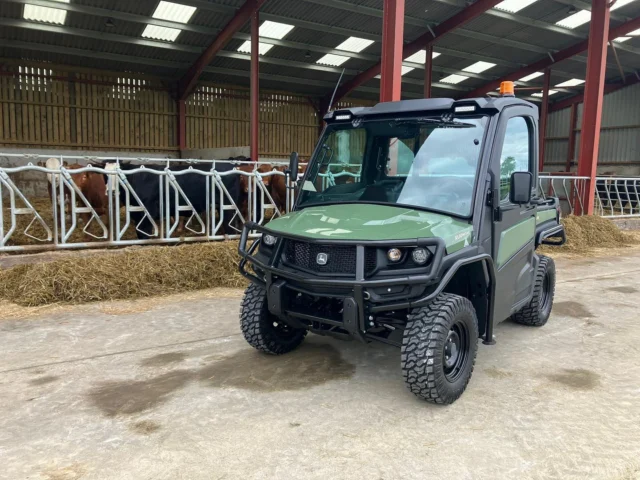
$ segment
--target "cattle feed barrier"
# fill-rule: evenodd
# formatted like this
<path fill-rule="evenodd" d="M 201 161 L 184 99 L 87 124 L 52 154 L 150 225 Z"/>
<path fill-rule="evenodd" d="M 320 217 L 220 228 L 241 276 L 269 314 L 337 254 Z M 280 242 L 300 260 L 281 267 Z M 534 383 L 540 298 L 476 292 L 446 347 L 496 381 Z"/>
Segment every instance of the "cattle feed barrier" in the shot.
<path fill-rule="evenodd" d="M 259 171 L 266 163 L 233 160 L 165 159 L 5 154 L 0 152 L 0 158 L 16 157 L 24 165 L 0 168 L 0 252 L 18 252 L 209 241 L 240 238 L 242 224 L 248 219 L 263 225 L 273 216 L 279 216 L 289 212 L 294 201 L 293 183 L 283 172 L 286 162 L 270 162 L 266 171 Z M 597 177 L 595 188 L 595 206 L 597 214 L 610 218 L 640 217 L 640 178 L 624 177 Z M 572 214 L 587 185 L 586 177 L 541 174 L 538 179 L 539 194 L 543 197 L 554 196 L 559 197 L 563 214 Z M 360 181 L 359 165 L 332 164 L 321 176 L 323 188 L 341 181 Z M 104 213 L 98 212 L 94 196 L 83 190 L 81 177 L 88 174 L 104 176 Z M 18 178 L 28 172 L 31 183 L 35 173 L 45 185 L 50 182 L 50 195 L 46 202 L 33 196 L 26 182 Z M 142 176 L 156 179 L 157 187 L 154 197 L 142 196 L 135 182 Z M 202 178 L 200 195 L 204 197 L 204 208 L 199 208 L 194 202 L 187 178 L 195 179 L 194 174 Z M 268 185 L 275 176 L 283 177 L 285 186 L 284 203 L 279 204 Z M 58 169 L 42 166 L 48 158 L 56 158 L 61 165 Z M 68 165 L 78 161 L 92 163 L 86 166 Z M 32 241 L 20 242 L 19 233 Z M 245 185 L 244 189 L 237 190 L 237 184 Z"/>
<path fill-rule="evenodd" d="M 10 252 L 89 248 L 146 244 L 164 244 L 232 239 L 240 238 L 242 224 L 248 219 L 263 225 L 270 217 L 282 215 L 289 211 L 293 202 L 292 183 L 282 170 L 287 164 L 283 162 L 269 162 L 269 168 L 280 168 L 264 172 L 257 171 L 265 163 L 248 161 L 123 158 L 4 154 L 0 152 L 0 157 L 18 157 L 27 164 L 13 167 L 0 167 L 0 252 Z M 27 172 L 41 174 L 41 182 L 50 182 L 51 196 L 45 205 L 34 206 L 34 202 L 14 178 Z M 81 175 L 95 174 L 104 176 L 105 214 L 100 215 L 93 200 L 81 189 Z M 289 188 L 283 196 L 285 203 L 278 205 L 267 186 L 269 179 L 280 175 Z M 142 197 L 134 179 L 141 175 L 157 178 L 154 198 Z M 52 169 L 34 163 L 43 163 L 50 158 L 56 158 L 62 164 L 77 160 L 94 163 L 80 168 L 61 167 Z M 200 209 L 192 202 L 194 194 L 189 184 L 194 175 L 201 176 L 205 181 L 197 183 L 203 188 L 196 195 L 204 196 L 204 208 Z M 14 240 L 19 232 L 34 241 L 26 245 Z M 235 185 L 246 183 L 247 193 L 239 190 L 231 191 L 227 183 Z M 136 163 L 134 168 L 123 169 L 124 163 Z M 130 238 L 132 229 L 139 238 Z M 40 234 L 32 234 L 36 224 Z M 19 221 L 28 216 L 27 222 Z M 174 169 L 177 163 L 182 169 Z M 178 232 L 181 224 L 184 231 Z"/>

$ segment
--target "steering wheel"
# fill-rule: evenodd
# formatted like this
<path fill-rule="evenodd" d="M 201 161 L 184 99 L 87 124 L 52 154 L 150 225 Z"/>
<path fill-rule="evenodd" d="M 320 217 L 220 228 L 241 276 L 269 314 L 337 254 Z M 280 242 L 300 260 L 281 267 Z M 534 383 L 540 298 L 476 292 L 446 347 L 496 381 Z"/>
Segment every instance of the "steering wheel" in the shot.
<path fill-rule="evenodd" d="M 461 199 L 461 196 L 455 188 L 451 188 L 449 185 L 456 182 L 463 185 L 465 190 L 467 190 L 470 194 L 473 190 L 473 184 L 467 180 L 459 177 L 449 177 L 442 180 L 442 182 L 438 186 L 438 190 L 443 191 L 444 189 L 444 193 L 455 197 L 456 201 L 457 200 Z"/>
<path fill-rule="evenodd" d="M 434 189 L 434 185 L 429 189 L 421 193 L 403 197 L 401 203 L 411 205 L 419 205 L 423 204 L 427 198 L 434 199 L 426 203 L 433 205 L 442 205 L 453 202 L 468 201 L 467 196 L 459 193 L 451 184 L 457 182 L 463 186 L 462 191 L 468 191 L 470 196 L 473 189 L 473 184 L 466 180 L 458 177 L 448 177 L 441 180 Z"/>

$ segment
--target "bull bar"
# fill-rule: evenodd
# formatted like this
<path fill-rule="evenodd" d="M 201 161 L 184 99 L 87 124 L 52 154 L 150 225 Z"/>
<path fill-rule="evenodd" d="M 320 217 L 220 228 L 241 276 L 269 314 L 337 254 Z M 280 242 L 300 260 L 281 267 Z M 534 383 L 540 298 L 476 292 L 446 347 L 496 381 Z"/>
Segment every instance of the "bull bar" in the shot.
<path fill-rule="evenodd" d="M 388 302 L 381 301 L 374 305 L 370 305 L 371 296 L 366 289 L 420 284 L 426 287 L 438 282 L 446 244 L 442 238 L 422 238 L 403 240 L 368 241 L 360 240 L 315 239 L 291 234 L 283 234 L 252 222 L 247 222 L 243 229 L 238 249 L 241 259 L 239 266 L 240 273 L 253 282 L 266 287 L 268 306 L 271 313 L 296 326 L 301 326 L 295 318 L 344 328 L 351 335 L 363 341 L 366 339 L 366 317 L 371 313 L 407 308 L 428 302 L 439 293 L 439 289 L 414 301 Z M 351 245 L 356 247 L 356 271 L 353 280 L 333 278 L 320 278 L 316 276 L 306 276 L 278 267 L 284 244 L 283 239 L 294 240 L 327 245 Z M 365 275 L 365 247 L 436 247 L 426 273 L 412 274 L 400 274 L 387 278 L 366 280 Z M 318 297 L 337 298 L 343 300 L 342 322 L 321 317 L 287 310 L 284 293 L 287 289 Z M 251 231 L 275 236 L 279 239 L 267 264 L 253 255 L 261 241 L 257 240 L 248 248 L 249 235 Z M 349 293 L 341 294 L 330 294 L 314 291 L 312 287 L 329 287 L 349 289 Z M 264 272 L 264 279 L 246 270 L 247 262 Z"/>

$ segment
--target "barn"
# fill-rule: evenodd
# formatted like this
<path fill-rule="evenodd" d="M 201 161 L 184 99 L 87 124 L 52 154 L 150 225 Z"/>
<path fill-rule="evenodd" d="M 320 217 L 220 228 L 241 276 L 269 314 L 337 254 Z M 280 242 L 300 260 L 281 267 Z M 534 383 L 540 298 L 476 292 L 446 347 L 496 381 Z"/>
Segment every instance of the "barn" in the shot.
<path fill-rule="evenodd" d="M 640 0 L 0 0 L 0 466 L 8 479 L 411 478 L 558 478 L 631 479 L 640 476 L 640 419 L 637 316 L 640 273 L 640 129 Z M 369 119 L 389 119 L 386 152 L 378 170 L 407 178 L 428 135 L 419 129 L 410 142 L 401 136 L 408 111 L 455 134 L 463 130 L 497 170 L 497 180 L 474 164 L 471 176 L 486 175 L 487 190 L 472 181 L 473 203 L 495 208 L 482 222 L 457 213 L 437 229 L 465 222 L 464 247 L 486 220 L 498 223 L 515 203 L 500 196 L 516 172 L 530 172 L 534 205 L 553 204 L 566 230 L 567 245 L 530 252 L 529 259 L 548 254 L 557 264 L 556 302 L 548 327 L 522 330 L 510 322 L 499 323 L 479 347 L 475 374 L 464 396 L 450 407 L 425 406 L 403 390 L 396 345 L 375 345 L 309 335 L 300 349 L 281 357 L 253 351 L 242 340 L 250 335 L 238 326 L 238 310 L 254 300 L 242 292 L 261 267 L 238 273 L 238 247 L 259 238 L 270 221 L 288 221 L 306 190 L 352 192 L 366 179 L 365 159 L 375 144 L 364 135 L 328 134 L 339 116 L 355 128 Z M 277 250 L 277 255 L 306 255 L 306 274 L 323 278 L 325 288 L 343 292 L 348 274 L 328 268 L 322 237 L 347 233 L 362 212 L 335 214 L 350 199 L 318 214 L 320 225 L 303 224 L 315 241 Z M 498 111 L 511 96 L 532 110 L 524 131 L 500 133 L 500 123 L 476 137 L 463 112 Z M 441 148 L 439 168 L 469 169 L 464 150 L 453 141 Z M 399 218 L 370 218 L 381 243 L 400 236 Z M 344 315 L 345 305 L 318 299 L 298 284 L 297 301 Z M 504 228 L 475 253 L 498 260 L 498 242 L 510 231 Z M 375 310 L 358 313 L 375 329 L 395 331 L 398 325 L 378 318 Z M 341 264 L 361 268 L 360 258 L 339 244 Z M 310 332 L 326 334 L 310 314 L 297 318 Z M 478 284 L 470 297 L 508 294 Z M 381 259 L 376 252 L 364 262 L 363 272 Z M 388 294 L 410 296 L 412 291 L 388 288 Z M 409 254 L 399 247 L 396 258 L 407 263 Z M 366 202 L 380 206 L 379 191 Z M 333 317 L 329 334 L 342 323 Z M 486 285 L 496 281 L 485 269 Z M 442 204 L 460 201 L 458 193 Z"/>

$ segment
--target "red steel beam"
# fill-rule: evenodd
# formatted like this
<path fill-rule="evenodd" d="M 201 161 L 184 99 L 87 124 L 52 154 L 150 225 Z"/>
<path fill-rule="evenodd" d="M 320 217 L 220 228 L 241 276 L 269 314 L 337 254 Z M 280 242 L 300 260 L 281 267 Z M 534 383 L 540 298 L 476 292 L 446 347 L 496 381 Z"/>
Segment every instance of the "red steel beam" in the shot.
<path fill-rule="evenodd" d="M 256 11 L 251 17 L 251 60 L 250 83 L 250 157 L 253 161 L 257 161 L 259 153 L 259 13 Z"/>
<path fill-rule="evenodd" d="M 547 68 L 544 72 L 544 79 L 542 103 L 540 111 L 540 118 L 539 127 L 540 131 L 539 140 L 539 172 L 543 172 L 545 153 L 545 149 L 547 129 L 547 123 L 549 107 L 549 93 L 550 85 L 551 69 Z"/>
<path fill-rule="evenodd" d="M 479 0 L 433 28 L 412 42 L 404 46 L 402 58 L 404 59 L 429 46 L 434 44 L 439 38 L 481 15 L 483 13 L 497 5 L 502 0 Z M 381 61 L 377 64 L 362 72 L 343 85 L 336 91 L 335 100 L 336 103 L 346 95 L 359 86 L 381 73 Z"/>
<path fill-rule="evenodd" d="M 553 60 L 547 56 L 537 62 L 522 68 L 503 77 L 488 83 L 470 92 L 465 93 L 465 97 L 470 98 L 483 96 L 487 93 L 495 90 L 499 88 L 501 82 L 510 80 L 514 81 L 535 72 L 540 71 L 557 63 L 582 53 L 588 49 L 589 45 L 589 39 L 587 39 L 563 50 L 553 54 Z M 640 29 L 640 16 L 609 30 L 607 41 L 612 40 L 617 37 L 624 36 L 628 33 L 635 30 Z"/>
<path fill-rule="evenodd" d="M 247 0 L 245 2 L 208 47 L 204 50 L 200 56 L 179 81 L 178 86 L 179 99 L 184 100 L 191 92 L 195 86 L 197 81 L 205 67 L 212 61 L 215 56 L 247 22 L 255 12 L 257 12 L 262 5 L 267 0 Z"/>
<path fill-rule="evenodd" d="M 592 215 L 594 210 L 595 180 L 597 169 L 601 119 L 606 71 L 607 47 L 609 39 L 609 30 L 610 12 L 608 0 L 593 0 L 590 27 L 586 78 L 578 163 L 578 175 L 588 177 L 582 196 L 582 203 L 577 205 L 576 214 L 583 214 Z"/>
<path fill-rule="evenodd" d="M 404 12 L 405 0 L 384 0 L 383 9 L 383 20 L 381 66 L 380 71 L 381 75 L 380 96 L 380 102 L 399 101 L 401 96 L 401 75 L 403 48 Z"/>
<path fill-rule="evenodd" d="M 425 63 L 424 82 L 424 98 L 431 98 L 432 94 L 432 76 L 433 68 L 432 70 L 433 58 L 433 46 L 429 45 L 426 49 Z"/>

